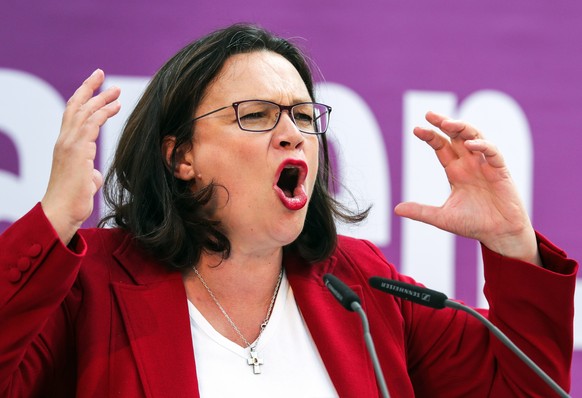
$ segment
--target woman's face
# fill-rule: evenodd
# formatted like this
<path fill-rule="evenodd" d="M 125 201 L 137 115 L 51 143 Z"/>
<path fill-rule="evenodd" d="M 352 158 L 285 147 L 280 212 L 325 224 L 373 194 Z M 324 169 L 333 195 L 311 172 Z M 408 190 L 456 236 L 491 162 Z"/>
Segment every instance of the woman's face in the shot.
<path fill-rule="evenodd" d="M 269 132 L 251 133 L 240 129 L 232 106 L 196 121 L 194 128 L 193 148 L 189 154 L 196 177 L 195 190 L 213 182 L 218 185 L 215 198 L 208 210 L 212 218 L 220 221 L 235 250 L 251 251 L 269 249 L 277 249 L 294 241 L 302 230 L 318 170 L 318 136 L 301 133 L 293 123 L 288 113 L 284 110 L 276 127 Z M 296 69 L 283 57 L 268 50 L 232 56 L 227 60 L 217 78 L 208 88 L 195 116 L 199 116 L 221 107 L 240 101 L 257 99 L 270 101 L 282 105 L 291 105 L 312 100 L 304 83 Z"/>

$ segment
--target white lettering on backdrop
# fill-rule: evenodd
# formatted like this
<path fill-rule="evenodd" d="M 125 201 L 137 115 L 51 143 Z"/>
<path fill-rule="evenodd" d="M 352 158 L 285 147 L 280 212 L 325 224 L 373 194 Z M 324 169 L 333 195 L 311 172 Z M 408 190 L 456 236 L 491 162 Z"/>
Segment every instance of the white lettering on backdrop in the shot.
<path fill-rule="evenodd" d="M 65 102 L 56 90 L 46 82 L 33 75 L 19 71 L 0 68 L 0 130 L 9 136 L 16 148 L 18 156 L 18 166 L 20 172 L 18 176 L 0 169 L 0 220 L 7 221 L 13 221 L 23 215 L 39 201 L 44 194 L 49 177 L 52 160 L 52 149 L 59 133 L 61 117 L 65 106 Z"/>
<path fill-rule="evenodd" d="M 519 106 L 512 98 L 501 92 L 488 90 L 475 92 L 460 102 L 454 93 L 413 91 L 406 92 L 403 99 L 403 149 L 403 199 L 441 205 L 448 193 L 447 181 L 431 150 L 411 134 L 412 128 L 423 121 L 423 115 L 429 109 L 470 121 L 479 127 L 503 152 L 519 190 L 531 215 L 532 201 L 533 146 L 527 119 Z M 23 72 L 0 68 L 0 129 L 14 144 L 18 153 L 19 176 L 0 169 L 0 221 L 14 221 L 31 208 L 44 194 L 50 171 L 53 145 L 57 137 L 65 101 L 51 85 L 35 76 Z M 389 244 L 393 204 L 387 153 L 380 128 L 373 113 L 365 102 L 356 92 L 336 83 L 323 83 L 317 87 L 320 99 L 333 105 L 333 129 L 328 137 L 335 150 L 336 160 L 342 180 L 351 190 L 360 205 L 374 204 L 370 220 L 356 229 L 340 227 L 340 231 L 370 240 L 381 246 Z M 451 235 L 419 223 L 402 220 L 402 271 L 454 297 L 454 272 L 455 260 L 454 239 Z M 108 76 L 105 86 L 116 85 L 122 88 L 122 112 L 108 122 L 102 130 L 98 155 L 103 171 L 107 168 L 123 124 L 147 84 L 148 78 L 124 76 Z M 577 315 L 575 321 L 575 348 L 582 349 L 582 316 Z M 340 200 L 350 204 L 351 198 L 341 189 L 338 193 Z M 576 293 L 576 307 L 582 305 L 582 293 Z M 438 268 L 426 265 L 439 264 Z"/>

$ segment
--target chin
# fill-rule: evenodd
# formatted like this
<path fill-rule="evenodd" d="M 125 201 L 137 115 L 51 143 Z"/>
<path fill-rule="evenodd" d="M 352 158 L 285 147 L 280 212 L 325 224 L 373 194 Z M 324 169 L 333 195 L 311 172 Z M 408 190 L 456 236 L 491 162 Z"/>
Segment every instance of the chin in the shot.
<path fill-rule="evenodd" d="M 299 225 L 289 226 L 288 224 L 281 226 L 278 230 L 274 232 L 275 239 L 279 242 L 282 247 L 290 244 L 294 242 L 300 235 L 303 228 L 303 222 Z"/>

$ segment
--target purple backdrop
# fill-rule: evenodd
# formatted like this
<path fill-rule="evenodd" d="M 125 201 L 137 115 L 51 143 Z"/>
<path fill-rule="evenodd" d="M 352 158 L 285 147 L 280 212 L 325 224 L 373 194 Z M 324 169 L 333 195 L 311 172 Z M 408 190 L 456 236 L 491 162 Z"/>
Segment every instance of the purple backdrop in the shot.
<path fill-rule="evenodd" d="M 461 100 L 476 91 L 490 89 L 506 93 L 517 102 L 525 113 L 532 137 L 534 159 L 532 212 L 535 226 L 575 258 L 582 259 L 582 215 L 578 208 L 582 201 L 582 178 L 578 175 L 582 136 L 578 119 L 582 106 L 582 44 L 582 3 L 514 1 L 469 2 L 460 0 L 437 2 L 432 0 L 347 2 L 297 0 L 293 2 L 241 1 L 199 1 L 173 0 L 144 2 L 94 1 L 73 2 L 32 0 L 27 2 L 4 2 L 0 8 L 0 68 L 25 72 L 44 80 L 66 100 L 84 78 L 98 66 L 109 75 L 146 77 L 152 75 L 166 59 L 188 42 L 212 29 L 237 21 L 256 22 L 287 37 L 295 37 L 314 59 L 326 81 L 340 84 L 358 93 L 373 111 L 382 132 L 391 181 L 392 206 L 402 198 L 402 163 L 403 95 L 410 90 L 452 92 Z M 22 166 L 18 147 L 0 119 L 0 174 L 19 177 Z M 457 297 L 473 303 L 475 299 L 474 271 L 458 269 L 456 273 Z M 401 257 L 401 222 L 395 218 L 390 225 L 391 241 L 381 248 L 391 261 L 398 264 Z M 582 396 L 582 352 L 575 350 L 572 396 Z M 457 264 L 467 256 L 466 242 L 457 240 Z M 22 106 L 22 117 L 35 118 L 38 108 Z M 11 95 L 0 84 L 0 96 L 7 102 Z M 12 220 L 0 217 L 0 231 Z M 7 188 L 0 183 L 0 196 L 8 195 Z M 43 131 L 26 132 L 32 139 Z"/>

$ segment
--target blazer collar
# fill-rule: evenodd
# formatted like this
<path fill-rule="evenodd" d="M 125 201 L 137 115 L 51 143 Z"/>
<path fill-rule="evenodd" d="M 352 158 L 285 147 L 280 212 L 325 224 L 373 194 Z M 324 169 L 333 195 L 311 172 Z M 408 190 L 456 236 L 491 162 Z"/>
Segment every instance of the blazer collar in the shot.
<path fill-rule="evenodd" d="M 156 260 L 148 253 L 146 249 L 142 248 L 133 236 L 126 232 L 118 248 L 113 252 L 113 256 L 127 273 L 136 285 L 146 285 L 170 279 L 181 279 L 181 272 L 173 271 Z"/>
<path fill-rule="evenodd" d="M 113 255 L 129 275 L 133 283 L 112 281 L 113 289 L 137 365 L 139 374 L 147 397 L 198 397 L 199 395 L 186 293 L 180 272 L 169 270 L 138 247 L 128 234 Z"/>
<path fill-rule="evenodd" d="M 324 364 L 339 395 L 343 397 L 368 397 L 379 396 L 372 363 L 366 348 L 361 320 L 355 312 L 349 312 L 342 307 L 324 285 L 323 280 L 323 275 L 333 269 L 337 260 L 333 257 L 329 260 L 316 264 L 310 264 L 296 256 L 288 256 L 285 260 L 285 266 L 289 282 L 293 290 L 293 294 L 321 356 Z M 362 290 L 360 285 L 349 285 L 362 298 Z M 365 302 L 361 304 L 365 309 Z"/>

